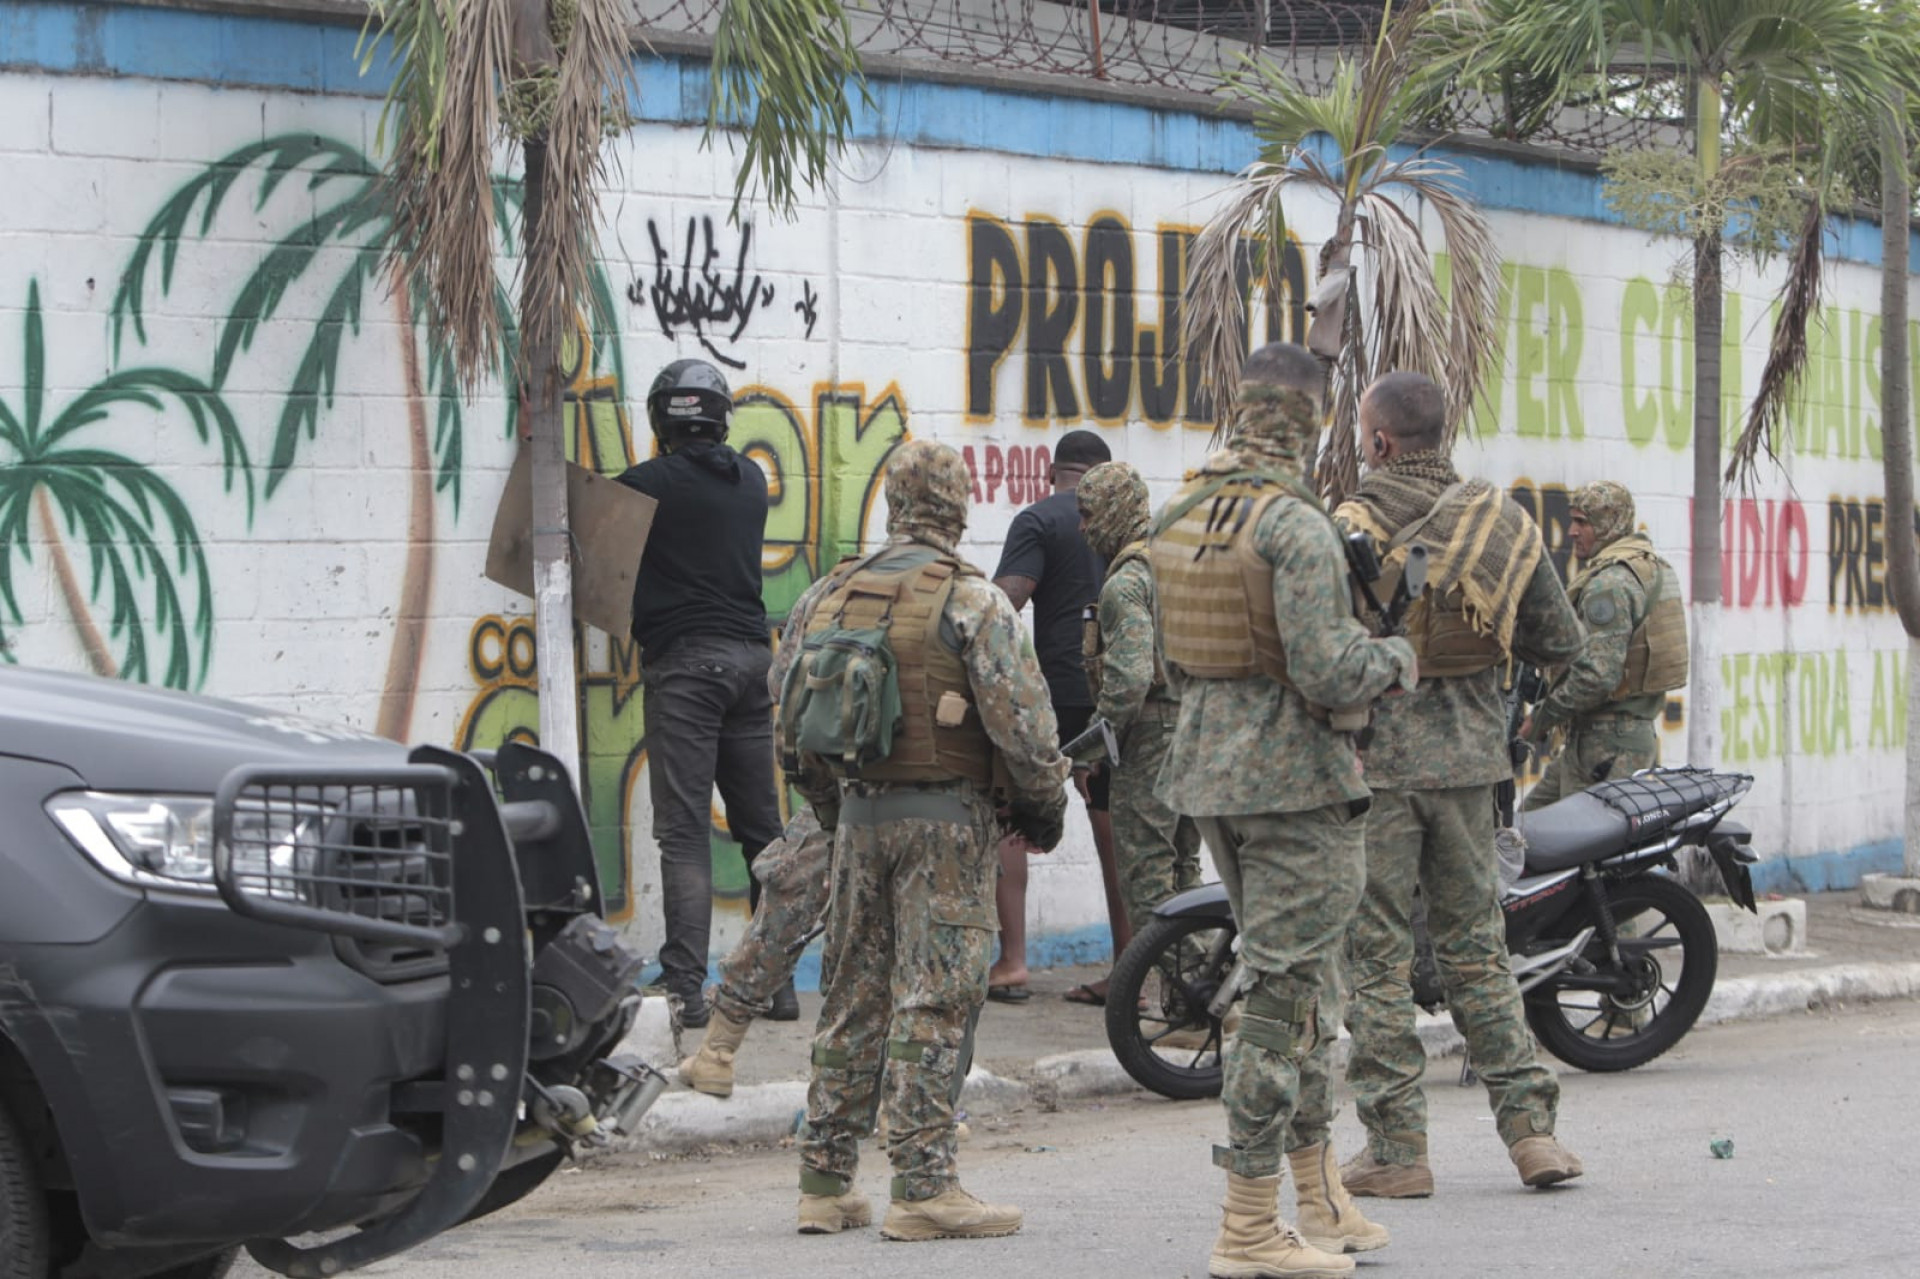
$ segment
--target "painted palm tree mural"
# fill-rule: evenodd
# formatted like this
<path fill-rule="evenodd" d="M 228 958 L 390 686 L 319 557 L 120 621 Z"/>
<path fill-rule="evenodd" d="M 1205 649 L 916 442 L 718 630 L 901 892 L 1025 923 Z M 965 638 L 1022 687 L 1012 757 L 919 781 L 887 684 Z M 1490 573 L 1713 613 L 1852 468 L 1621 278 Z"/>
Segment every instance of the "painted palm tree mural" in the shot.
<path fill-rule="evenodd" d="M 251 461 L 233 414 L 216 388 L 177 370 L 155 367 L 120 368 L 60 404 L 49 403 L 46 337 L 37 280 L 28 286 L 19 404 L 0 401 L 0 641 L 8 625 L 24 624 L 15 575 L 17 562 L 32 563 L 35 524 L 61 597 L 81 638 L 88 663 L 99 674 L 193 689 L 205 681 L 213 630 L 212 588 L 205 550 L 187 500 L 153 468 L 121 452 L 93 443 L 97 428 L 128 412 L 184 410 L 200 440 L 221 448 L 225 491 L 241 490 L 251 521 L 255 493 Z M 84 588 L 69 542 L 86 546 L 87 584 Z M 105 609 L 104 631 L 94 609 Z"/>
<path fill-rule="evenodd" d="M 395 626 L 375 728 L 381 735 L 403 740 L 411 722 L 430 609 L 435 551 L 436 494 L 446 494 L 457 516 L 461 492 L 466 411 L 451 349 L 431 339 L 425 319 L 431 305 L 420 284 L 388 293 L 382 263 L 395 231 L 395 206 L 378 166 L 355 148 L 309 132 L 251 143 L 214 162 L 177 191 L 145 227 L 124 275 L 112 309 L 116 355 L 127 337 L 145 343 L 148 297 L 168 294 L 180 279 L 183 251 L 214 236 L 221 216 L 235 204 L 268 221 L 273 246 L 247 266 L 224 305 L 208 381 L 216 392 L 227 386 L 238 361 L 268 324 L 298 324 L 305 337 L 287 381 L 266 462 L 265 497 L 271 500 L 333 409 L 343 353 L 360 334 L 366 309 L 384 293 L 398 332 L 406 392 L 404 430 L 410 453 L 407 553 L 394 612 Z M 503 282 L 496 282 L 493 300 L 505 339 L 498 371 L 507 386 L 508 432 L 516 427 L 519 396 L 511 381 L 518 357 L 513 305 Z M 606 354 L 619 380 L 616 315 L 603 272 L 597 274 L 590 340 L 576 348 Z M 518 181 L 495 181 L 494 197 L 505 258 L 515 253 L 511 230 L 522 193 Z M 288 299 L 300 288 L 318 290 L 318 309 L 288 307 Z"/>

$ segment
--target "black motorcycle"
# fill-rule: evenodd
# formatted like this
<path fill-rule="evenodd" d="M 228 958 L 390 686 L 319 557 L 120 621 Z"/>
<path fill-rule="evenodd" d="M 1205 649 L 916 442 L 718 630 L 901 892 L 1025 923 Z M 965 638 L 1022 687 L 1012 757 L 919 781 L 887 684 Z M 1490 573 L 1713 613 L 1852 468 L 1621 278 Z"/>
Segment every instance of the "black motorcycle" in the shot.
<path fill-rule="evenodd" d="M 1516 876 L 1503 875 L 1502 897 L 1512 968 L 1524 996 L 1527 1019 L 1538 1040 L 1562 1061 L 1589 1071 L 1631 1070 L 1666 1052 L 1692 1028 L 1712 993 L 1717 971 L 1717 940 L 1711 918 L 1699 899 L 1672 874 L 1679 849 L 1701 846 L 1710 855 L 1736 904 L 1753 911 L 1751 832 L 1726 817 L 1753 784 L 1751 776 L 1689 769 L 1655 769 L 1604 783 L 1516 819 L 1526 850 Z M 1221 1090 L 1223 1038 L 1234 1026 L 1245 983 L 1235 923 L 1224 887 L 1216 882 L 1168 898 L 1126 949 L 1112 971 L 1106 1011 L 1110 1046 L 1131 1077 L 1151 1090 L 1179 1100 L 1215 1096 Z M 1446 1003 L 1422 920 L 1416 917 L 1415 1001 L 1432 1012 Z"/>

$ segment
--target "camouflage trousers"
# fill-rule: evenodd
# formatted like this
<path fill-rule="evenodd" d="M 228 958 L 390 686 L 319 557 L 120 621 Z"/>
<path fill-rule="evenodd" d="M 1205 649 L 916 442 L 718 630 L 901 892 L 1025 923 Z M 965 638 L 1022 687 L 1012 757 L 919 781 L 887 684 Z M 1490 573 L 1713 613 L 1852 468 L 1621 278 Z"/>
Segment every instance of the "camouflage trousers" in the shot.
<path fill-rule="evenodd" d="M 816 1031 L 800 1186 L 807 1193 L 842 1193 L 856 1173 L 859 1140 L 870 1134 L 881 1105 L 885 1108 L 895 1199 L 935 1198 L 956 1183 L 955 1109 L 971 1053 L 971 1034 L 984 998 L 997 918 L 994 901 L 997 835 L 992 807 L 963 782 L 948 786 L 852 786 L 844 797 L 834 843 L 832 898 L 823 966 L 825 1001 Z"/>
<path fill-rule="evenodd" d="M 1126 900 L 1129 919 L 1136 935 L 1151 919 L 1153 908 L 1175 893 L 1195 885 L 1199 878 L 1200 831 L 1193 819 L 1176 813 L 1155 795 L 1156 782 L 1171 744 L 1174 725 L 1171 721 L 1143 720 L 1128 728 L 1121 752 L 1122 764 L 1113 770 L 1110 805 L 1117 870 Z"/>
<path fill-rule="evenodd" d="M 832 836 L 822 828 L 810 805 L 797 808 L 778 840 L 761 850 L 750 869 L 762 889 L 745 934 L 719 966 L 719 983 L 713 995 L 713 1005 L 728 1019 L 741 1023 L 767 1014 L 774 996 L 792 976 L 802 954 L 801 941 L 820 921 L 829 901 Z"/>
<path fill-rule="evenodd" d="M 1366 893 L 1348 936 L 1348 1002 L 1346 1024 L 1353 1038 L 1346 1072 L 1376 1160 L 1412 1164 L 1427 1130 L 1426 1101 L 1420 1085 L 1427 1059 L 1416 1029 L 1410 976 L 1414 952 L 1412 916 L 1416 886 L 1426 902 L 1427 924 L 1451 1016 L 1466 1040 L 1469 1061 L 1486 1085 L 1501 1137 L 1506 1143 L 1553 1130 L 1560 1088 L 1551 1070 L 1538 1060 L 1508 956 L 1493 840 L 1496 821 L 1491 787 L 1485 785 L 1442 790 L 1376 790 L 1366 826 Z"/>
<path fill-rule="evenodd" d="M 1578 720 L 1570 726 L 1564 748 L 1548 766 L 1542 778 L 1526 796 L 1522 811 L 1531 811 L 1610 779 L 1623 777 L 1657 763 L 1659 738 L 1653 721 L 1635 716 L 1612 715 Z"/>
<path fill-rule="evenodd" d="M 1298 813 L 1202 818 L 1198 822 L 1231 900 L 1250 977 L 1239 1030 L 1226 1050 L 1222 1098 L 1227 1111 L 1230 1146 L 1214 1148 L 1215 1164 L 1243 1177 L 1278 1176 L 1284 1153 L 1326 1141 L 1332 1121 L 1331 1054 L 1337 1031 L 1337 973 L 1340 950 L 1362 893 L 1364 873 L 1364 804 L 1342 803 Z"/>

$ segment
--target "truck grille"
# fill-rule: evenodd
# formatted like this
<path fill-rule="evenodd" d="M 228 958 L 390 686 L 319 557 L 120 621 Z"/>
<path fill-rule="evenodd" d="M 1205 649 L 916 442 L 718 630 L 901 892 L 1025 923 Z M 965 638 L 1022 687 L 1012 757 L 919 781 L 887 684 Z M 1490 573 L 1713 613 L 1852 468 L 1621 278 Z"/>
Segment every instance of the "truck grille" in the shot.
<path fill-rule="evenodd" d="M 410 969 L 433 959 L 458 935 L 453 913 L 453 843 L 458 827 L 452 816 L 451 776 L 442 768 L 410 767 L 365 773 L 351 781 L 339 776 L 256 773 L 237 787 L 217 835 L 230 889 L 259 914 L 325 929 L 354 942 L 366 970 Z"/>

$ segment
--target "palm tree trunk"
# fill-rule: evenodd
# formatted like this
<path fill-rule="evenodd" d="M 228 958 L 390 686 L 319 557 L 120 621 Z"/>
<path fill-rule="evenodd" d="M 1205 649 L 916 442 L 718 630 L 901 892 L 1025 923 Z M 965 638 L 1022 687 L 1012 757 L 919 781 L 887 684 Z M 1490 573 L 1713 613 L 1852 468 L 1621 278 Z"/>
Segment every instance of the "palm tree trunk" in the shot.
<path fill-rule="evenodd" d="M 540 729 L 540 746 L 563 763 L 577 790 L 581 788 L 579 723 L 575 661 L 568 487 L 558 343 L 550 338 L 526 342 L 523 350 L 531 471 L 531 511 Z M 546 192 L 546 143 L 535 137 L 524 143 L 525 185 L 523 245 L 538 243 L 537 228 L 544 211 Z M 559 333 L 559 324 L 530 325 L 523 290 L 521 334 Z"/>
<path fill-rule="evenodd" d="M 43 488 L 34 495 L 50 562 L 64 601 L 79 633 L 88 662 L 95 673 L 106 678 L 118 678 L 119 671 L 108 642 L 91 615 L 87 599 L 60 535 L 51 499 Z"/>
<path fill-rule="evenodd" d="M 1721 596 L 1721 373 L 1723 313 L 1722 246 L 1719 233 L 1696 235 L 1693 247 L 1694 472 L 1692 516 L 1690 702 L 1688 710 L 1688 765 L 1711 767 L 1717 755 L 1718 717 L 1717 629 Z M 1696 147 L 1700 180 L 1703 187 L 1717 176 L 1720 154 L 1721 101 L 1713 84 L 1696 85 Z"/>
<path fill-rule="evenodd" d="M 1903 95 L 1896 94 L 1894 110 L 1883 124 L 1882 151 L 1883 190 L 1882 353 L 1883 460 L 1889 529 L 1887 583 L 1909 642 L 1908 661 L 1909 731 L 1906 738 L 1906 771 L 1904 817 L 1904 859 L 1906 875 L 1920 878 L 1920 734 L 1912 731 L 1920 711 L 1920 548 L 1908 530 L 1914 505 L 1913 438 L 1908 333 L 1910 274 L 1911 178 L 1905 132 Z"/>
<path fill-rule="evenodd" d="M 432 588 L 434 548 L 434 461 L 412 313 L 406 288 L 396 286 L 392 295 L 400 326 L 402 358 L 406 381 L 411 473 L 407 550 L 392 641 L 375 730 L 379 735 L 397 741 L 406 741 L 417 695 Z"/>

